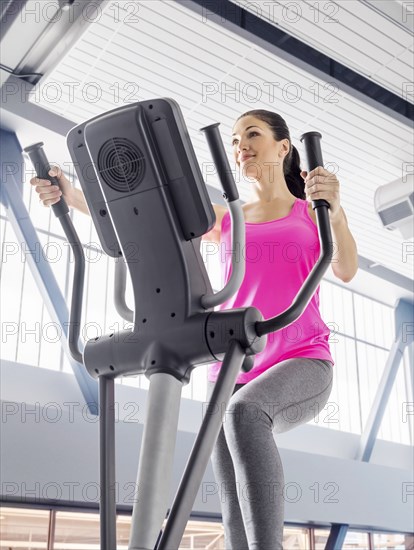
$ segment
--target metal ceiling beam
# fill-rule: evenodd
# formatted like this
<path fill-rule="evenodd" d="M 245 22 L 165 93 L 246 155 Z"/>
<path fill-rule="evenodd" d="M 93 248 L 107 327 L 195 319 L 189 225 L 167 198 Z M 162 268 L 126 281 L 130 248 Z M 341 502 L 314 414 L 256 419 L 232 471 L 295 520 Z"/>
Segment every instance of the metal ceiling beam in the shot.
<path fill-rule="evenodd" d="M 184 4 L 188 8 L 205 18 L 253 43 L 320 79 L 332 81 L 336 83 L 340 89 L 361 101 L 395 119 L 411 128 L 414 117 L 414 104 L 388 90 L 294 37 L 290 35 L 278 27 L 251 13 L 229 0 L 183 0 L 176 0 L 180 5 Z M 406 94 L 412 93 L 412 87 Z"/>
<path fill-rule="evenodd" d="M 1 34 L 3 38 L 13 23 L 18 17 L 25 5 L 28 0 L 5 0 L 2 2 L 0 2 L 0 28 Z"/>
<path fill-rule="evenodd" d="M 110 0 L 51 0 L 47 2 L 42 2 L 30 0 L 19 0 L 8 4 L 1 14 L 0 28 L 2 37 L 0 41 L 1 53 L 1 63 L 5 68 L 1 71 L 16 76 L 29 74 L 33 76 L 24 77 L 26 81 L 35 84 L 58 65 L 62 58 L 74 45 L 93 22 L 99 19 Z"/>
<path fill-rule="evenodd" d="M 0 90 L 3 113 L 0 122 L 0 126 L 10 131 L 15 131 L 18 126 L 25 121 L 30 124 L 33 124 L 62 136 L 66 136 L 69 131 L 76 125 L 76 123 L 56 113 L 45 108 L 34 101 L 31 101 L 31 94 L 35 93 L 36 89 L 35 85 L 15 76 L 10 76 Z"/>

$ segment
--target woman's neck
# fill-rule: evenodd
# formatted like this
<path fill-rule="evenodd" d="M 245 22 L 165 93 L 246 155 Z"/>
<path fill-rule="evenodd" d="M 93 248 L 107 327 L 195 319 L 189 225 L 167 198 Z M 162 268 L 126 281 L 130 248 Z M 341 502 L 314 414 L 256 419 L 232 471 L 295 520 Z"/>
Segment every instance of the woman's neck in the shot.
<path fill-rule="evenodd" d="M 274 202 L 283 202 L 287 201 L 289 202 L 296 198 L 290 191 L 287 186 L 285 179 L 275 182 L 265 182 L 257 180 L 253 181 L 249 202 L 254 203 L 260 203 L 264 205 Z"/>

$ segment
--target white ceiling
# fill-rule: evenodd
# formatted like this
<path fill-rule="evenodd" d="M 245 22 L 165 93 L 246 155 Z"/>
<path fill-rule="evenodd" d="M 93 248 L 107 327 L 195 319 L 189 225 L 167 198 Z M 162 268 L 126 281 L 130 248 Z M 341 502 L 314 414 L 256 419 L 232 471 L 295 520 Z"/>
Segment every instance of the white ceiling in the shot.
<path fill-rule="evenodd" d="M 402 97 L 404 93 L 404 83 L 413 83 L 413 35 L 407 27 L 412 27 L 414 17 L 410 13 L 409 2 L 398 3 L 393 0 L 351 0 L 314 2 L 314 0 L 304 0 L 292 2 L 281 2 L 274 0 L 262 0 L 251 2 L 244 0 L 229 0 L 291 35 L 374 82 Z"/>
<path fill-rule="evenodd" d="M 315 130 L 321 132 L 325 166 L 328 162 L 338 166 L 337 175 L 341 185 L 341 199 L 360 254 L 405 276 L 413 277 L 413 261 L 402 261 L 403 239 L 400 234 L 383 229 L 373 207 L 373 196 L 377 187 L 402 177 L 402 164 L 413 160 L 413 133 L 408 126 L 352 96 L 332 83 L 333 79 L 322 80 L 207 18 L 188 9 L 183 2 L 152 0 L 148 2 L 110 2 L 102 15 L 93 23 L 56 67 L 40 83 L 33 101 L 77 123 L 123 104 L 158 97 L 173 97 L 180 105 L 207 184 L 220 188 L 217 178 L 206 171 L 207 163 L 211 164 L 208 148 L 198 129 L 213 122 L 221 122 L 220 128 L 231 166 L 235 168 L 231 155 L 230 139 L 232 126 L 239 115 L 248 110 L 260 108 L 276 111 L 284 117 L 290 129 L 293 142 L 299 151 L 303 151 L 299 138 L 304 131 Z M 408 49 L 413 44 L 404 29 L 394 25 L 360 2 L 349 0 L 340 3 L 340 24 L 311 26 L 305 20 L 304 13 L 311 14 L 309 2 L 295 0 L 292 4 L 301 5 L 303 16 L 295 28 L 298 38 L 371 78 L 396 93 L 400 81 L 409 75 Z M 241 198 L 247 201 L 250 183 L 236 176 Z M 102 98 L 96 99 L 96 86 L 90 83 L 97 83 Z M 77 84 L 71 97 L 69 83 Z M 57 89 L 62 95 L 54 98 Z M 287 22 L 277 21 L 282 27 Z"/>

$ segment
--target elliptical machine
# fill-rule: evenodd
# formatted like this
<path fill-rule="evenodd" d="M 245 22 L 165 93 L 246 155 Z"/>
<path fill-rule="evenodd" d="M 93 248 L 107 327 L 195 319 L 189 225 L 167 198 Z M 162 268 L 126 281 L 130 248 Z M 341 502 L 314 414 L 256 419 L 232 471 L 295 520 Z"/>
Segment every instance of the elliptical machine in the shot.
<path fill-rule="evenodd" d="M 179 105 L 172 98 L 157 98 L 123 106 L 102 114 L 74 127 L 67 135 L 67 144 L 104 252 L 116 259 L 115 302 L 118 313 L 133 324 L 132 328 L 86 341 L 82 354 L 79 347 L 85 264 L 83 249 L 69 215 L 69 210 L 63 198 L 51 207 L 61 223 L 74 254 L 75 264 L 68 338 L 71 355 L 99 382 L 100 444 L 100 474 L 101 496 L 100 508 L 101 550 L 116 550 L 115 449 L 115 378 L 122 375 L 145 374 L 150 381 L 147 405 L 147 420 L 144 430 L 137 475 L 138 499 L 133 508 L 129 550 L 167 550 L 178 549 L 203 476 L 222 424 L 221 415 L 215 414 L 218 404 L 228 404 L 241 368 L 247 372 L 252 367 L 254 355 L 264 349 L 268 334 L 294 322 L 304 311 L 331 261 L 333 250 L 327 200 L 311 201 L 316 214 L 321 254 L 290 307 L 274 318 L 265 320 L 258 309 L 250 307 L 215 312 L 213 308 L 226 300 L 238 290 L 244 278 L 245 262 L 236 261 L 235 244 L 242 251 L 245 245 L 244 219 L 238 193 L 216 123 L 201 129 L 207 140 L 229 207 L 232 226 L 232 274 L 224 288 L 214 295 L 200 252 L 201 237 L 215 225 L 215 216 Z M 182 387 L 189 382 L 192 370 L 215 361 L 223 362 L 208 408 L 191 452 L 163 532 L 161 528 L 167 511 Z M 38 177 L 58 186 L 58 180 L 48 175 L 50 167 L 41 142 L 24 149 L 32 161 Z M 323 164 L 319 132 L 307 132 L 300 138 L 304 143 L 309 171 Z M 130 311 L 125 302 L 126 267 L 131 277 L 135 308 Z"/>

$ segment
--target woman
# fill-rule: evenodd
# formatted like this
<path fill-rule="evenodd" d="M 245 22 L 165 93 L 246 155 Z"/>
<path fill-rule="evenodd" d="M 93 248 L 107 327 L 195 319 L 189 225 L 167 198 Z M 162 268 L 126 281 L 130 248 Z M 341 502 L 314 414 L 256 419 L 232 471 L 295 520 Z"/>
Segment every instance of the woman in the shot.
<path fill-rule="evenodd" d="M 327 403 L 332 387 L 334 362 L 329 351 L 329 329 L 322 320 L 319 311 L 319 287 L 298 320 L 282 330 L 269 335 L 265 350 L 255 356 L 253 369 L 239 374 L 233 394 L 224 416 L 222 428 L 212 455 L 212 465 L 218 486 L 225 532 L 225 548 L 233 550 L 276 550 L 282 548 L 284 516 L 284 480 L 282 464 L 274 438 L 275 434 L 285 432 L 314 418 Z M 273 112 L 254 110 L 239 116 L 233 129 L 233 159 L 251 182 L 251 197 L 243 207 L 246 224 L 246 275 L 238 292 L 219 309 L 256 306 L 266 319 L 288 309 L 319 256 L 320 248 L 315 214 L 310 200 L 325 199 L 330 203 L 329 214 L 334 245 L 332 267 L 335 275 L 346 283 L 352 279 L 358 269 L 356 244 L 348 228 L 345 214 L 339 203 L 339 183 L 335 176 L 321 167 L 309 172 L 301 171 L 299 154 L 291 142 L 289 130 L 283 118 Z M 205 238 L 231 249 L 229 216 L 225 208 L 220 208 L 216 226 Z M 221 363 L 209 366 L 208 401 L 211 396 Z M 227 253 L 224 274 L 227 281 L 231 265 L 231 258 Z"/>
<path fill-rule="evenodd" d="M 212 457 L 213 470 L 218 484 L 225 535 L 225 550 L 276 550 L 282 548 L 284 516 L 283 469 L 274 436 L 312 420 L 324 407 L 331 393 L 334 363 L 328 347 L 329 330 L 319 315 L 319 287 L 302 315 L 288 327 L 268 336 L 266 348 L 255 356 L 253 369 L 239 374 Z M 319 256 L 319 238 L 311 200 L 325 199 L 330 203 L 329 214 L 334 245 L 332 267 L 334 274 L 344 282 L 350 282 L 357 270 L 357 249 L 340 202 L 338 179 L 321 166 L 308 173 L 300 170 L 300 156 L 292 144 L 288 127 L 281 115 L 263 110 L 254 110 L 241 115 L 234 126 L 232 143 L 235 162 L 251 182 L 251 197 L 243 206 L 246 225 L 246 276 L 238 292 L 218 309 L 256 306 L 266 319 L 288 308 Z M 202 238 L 230 248 L 230 221 L 226 208 L 213 204 L 216 215 L 216 226 Z M 57 167 L 56 172 L 68 205 L 89 213 L 82 192 L 73 188 Z M 33 178 L 30 182 L 35 186 L 42 202 L 48 206 L 59 201 L 62 192 L 46 181 Z M 216 363 L 209 366 L 208 401 L 211 396 L 221 363 Z M 230 254 L 226 254 L 224 274 L 227 281 L 231 265 Z"/>

